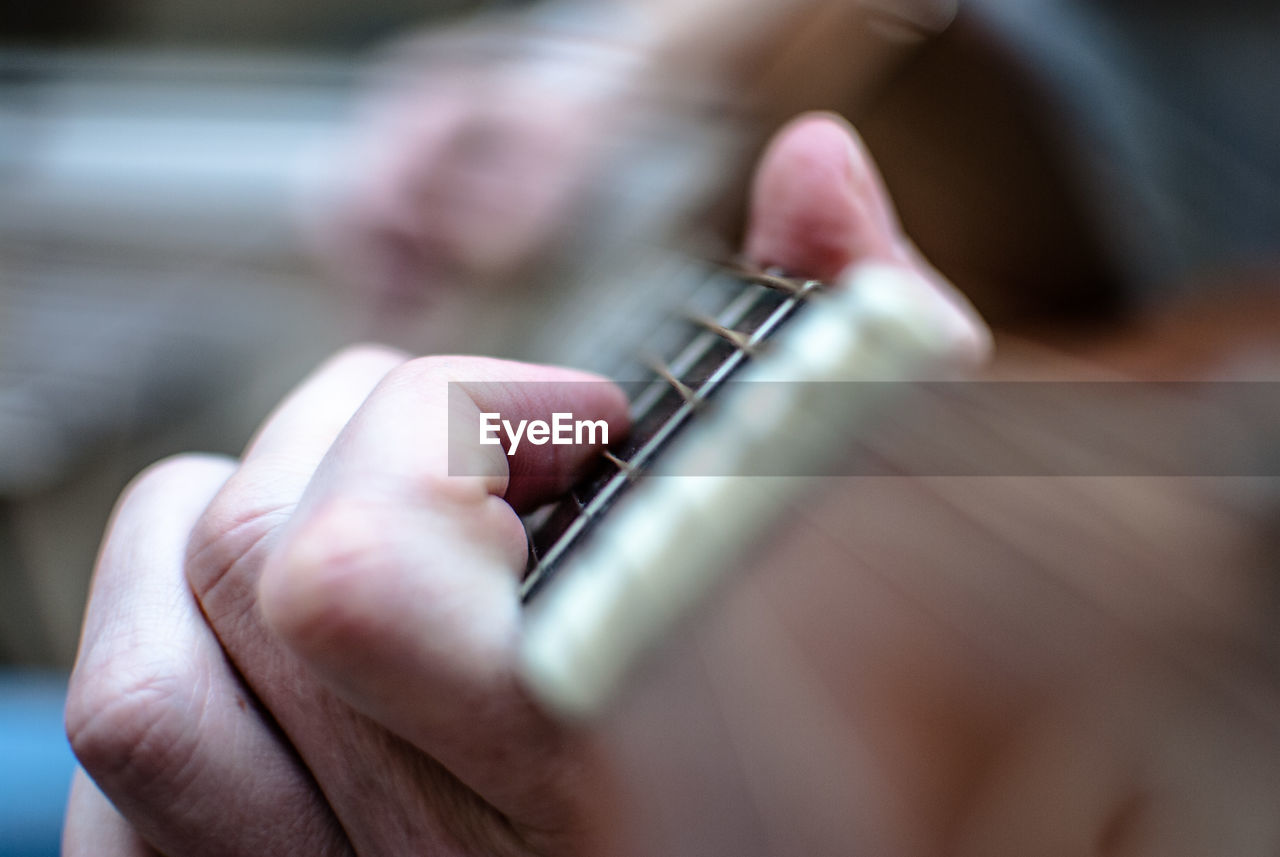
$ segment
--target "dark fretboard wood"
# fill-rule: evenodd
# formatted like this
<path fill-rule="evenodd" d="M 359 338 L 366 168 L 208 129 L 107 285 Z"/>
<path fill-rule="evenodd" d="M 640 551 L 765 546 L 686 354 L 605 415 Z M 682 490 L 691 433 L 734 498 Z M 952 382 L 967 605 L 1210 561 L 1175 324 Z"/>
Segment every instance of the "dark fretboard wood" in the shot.
<path fill-rule="evenodd" d="M 590 535 L 592 528 L 645 472 L 668 445 L 713 398 L 717 390 L 749 360 L 778 328 L 800 310 L 808 296 L 821 286 L 816 282 L 738 268 L 711 270 L 704 284 L 691 295 L 687 311 L 656 330 L 635 366 L 618 374 L 631 400 L 632 429 L 625 441 L 607 450 L 565 498 L 530 522 L 530 561 L 521 592 L 527 602 L 551 579 L 570 552 Z"/>

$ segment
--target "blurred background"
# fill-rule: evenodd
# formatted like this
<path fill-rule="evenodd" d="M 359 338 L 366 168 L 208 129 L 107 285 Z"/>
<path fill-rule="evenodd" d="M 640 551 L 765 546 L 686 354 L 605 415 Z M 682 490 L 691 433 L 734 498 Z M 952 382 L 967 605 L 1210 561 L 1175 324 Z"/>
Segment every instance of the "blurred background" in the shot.
<path fill-rule="evenodd" d="M 0 778 L 0 854 L 49 853 L 70 757 L 59 747 L 61 675 L 72 662 L 94 552 L 114 500 L 128 479 L 152 460 L 186 449 L 236 453 L 270 406 L 320 358 L 353 339 L 377 336 L 420 352 L 437 348 L 422 306 L 388 326 L 362 307 L 361 285 L 316 260 L 313 216 L 325 189 L 354 164 L 338 157 L 367 83 L 365 70 L 389 39 L 481 8 L 469 0 L 265 0 L 244 4 L 194 0 L 8 0 L 0 9 L 0 665 L 0 770 L 58 772 L 58 776 Z M 1132 0 L 973 0 L 941 35 L 892 33 L 896 60 L 871 70 L 852 92 L 795 106 L 837 108 L 856 121 L 884 172 L 910 235 L 1002 330 L 1039 342 L 1085 341 L 1182 296 L 1218 295 L 1265 283 L 1280 251 L 1280 13 L 1264 1 L 1140 3 Z M 827 64 L 853 63 L 848 53 L 833 51 Z"/>
<path fill-rule="evenodd" d="M 234 452 L 264 412 L 299 375 L 356 330 L 344 330 L 339 307 L 305 254 L 296 215 L 303 186 L 349 115 L 353 83 L 362 58 L 380 41 L 435 14 L 458 12 L 460 3 L 290 4 L 23 2 L 0 11 L 0 321 L 0 655 L 8 663 L 66 667 L 73 654 L 88 565 L 114 496 L 131 474 L 150 459 L 184 447 Z"/>
<path fill-rule="evenodd" d="M 0 4 L 0 664 L 0 855 L 55 855 L 72 761 L 62 736 L 61 701 L 96 547 L 115 497 L 130 477 L 150 461 L 185 448 L 235 453 L 270 406 L 316 362 L 360 332 L 344 319 L 344 306 L 307 257 L 295 216 L 308 171 L 347 121 L 356 73 L 369 50 L 391 35 L 469 5 L 449 0 L 382 0 L 373 3 L 62 0 L 16 0 Z"/>

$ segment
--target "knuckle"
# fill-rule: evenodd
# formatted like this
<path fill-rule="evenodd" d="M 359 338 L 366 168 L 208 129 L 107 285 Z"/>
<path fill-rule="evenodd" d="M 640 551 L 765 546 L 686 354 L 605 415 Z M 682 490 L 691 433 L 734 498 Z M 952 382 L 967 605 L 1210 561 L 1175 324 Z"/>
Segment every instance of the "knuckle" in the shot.
<path fill-rule="evenodd" d="M 238 563 L 267 542 L 268 537 L 287 521 L 292 512 L 293 506 L 259 500 L 253 486 L 244 484 L 234 475 L 215 498 L 194 526 L 189 539 L 185 566 L 188 580 L 197 595 L 204 598 L 229 576 Z"/>
<path fill-rule="evenodd" d="M 257 596 L 265 620 L 277 633 L 295 645 L 302 646 L 356 632 L 379 619 L 371 604 L 387 569 L 391 566 L 392 552 L 387 528 L 379 515 L 367 505 L 347 496 L 325 501 L 294 529 L 287 541 L 264 569 Z"/>
<path fill-rule="evenodd" d="M 410 355 L 396 348 L 376 343 L 360 343 L 343 348 L 327 360 L 322 370 L 359 371 L 369 368 L 382 369 L 400 365 L 410 360 Z"/>
<path fill-rule="evenodd" d="M 500 393 L 505 397 L 518 398 L 520 393 L 518 382 L 526 375 L 526 366 L 501 359 L 473 356 L 443 355 L 428 355 L 407 360 L 387 374 L 386 384 L 399 388 L 435 389 L 439 391 L 451 383 L 456 387 L 448 392 L 460 394 L 468 399 L 474 399 L 476 387 L 494 394 Z"/>
<path fill-rule="evenodd" d="M 148 789 L 175 777 L 179 769 L 194 757 L 196 746 L 199 686 L 195 676 L 181 669 L 151 664 L 144 666 L 110 666 L 86 676 L 80 669 L 72 676 L 65 712 L 65 728 L 73 751 L 83 767 L 105 788 Z"/>
<path fill-rule="evenodd" d="M 130 505 L 170 496 L 174 489 L 180 488 L 194 477 L 227 475 L 234 466 L 233 460 L 225 456 L 199 453 L 183 453 L 168 457 L 150 465 L 133 478 L 122 493 L 119 506 Z"/>
<path fill-rule="evenodd" d="M 412 498 L 420 508 L 431 508 L 448 515 L 462 519 L 472 516 L 494 495 L 490 488 L 490 478 L 484 475 L 453 475 L 434 472 L 416 474 L 412 486 Z M 503 466 L 501 476 L 505 483 L 507 469 Z M 498 465 L 505 465 L 505 459 L 498 460 Z"/>
<path fill-rule="evenodd" d="M 390 377 L 403 384 L 416 385 L 456 382 L 465 387 L 478 383 L 488 383 L 505 387 L 522 376 L 525 365 L 498 358 L 469 355 L 452 355 L 447 354 L 422 356 L 407 360 L 390 373 Z"/>
<path fill-rule="evenodd" d="M 420 386 L 426 384 L 441 384 L 450 380 L 450 371 L 456 364 L 456 357 L 432 355 L 410 359 L 402 363 L 390 372 L 387 377 L 388 383 L 397 386 Z"/>

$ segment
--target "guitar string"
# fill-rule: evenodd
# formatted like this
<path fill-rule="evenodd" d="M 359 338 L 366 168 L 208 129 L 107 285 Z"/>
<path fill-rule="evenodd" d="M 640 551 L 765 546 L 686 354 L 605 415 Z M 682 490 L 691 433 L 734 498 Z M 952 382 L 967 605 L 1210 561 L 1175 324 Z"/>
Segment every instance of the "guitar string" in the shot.
<path fill-rule="evenodd" d="M 531 552 L 532 569 L 525 578 L 525 598 L 531 595 L 546 573 L 595 520 L 634 478 L 614 479 L 608 481 L 593 494 L 589 494 L 584 513 L 576 515 L 543 557 L 537 557 L 536 550 Z M 637 448 L 628 462 L 632 478 L 669 435 L 685 421 L 694 409 L 687 403 L 658 424 L 648 436 L 630 441 Z M 670 372 L 673 376 L 689 372 L 710 353 L 716 339 L 712 334 L 703 331 L 691 341 L 671 364 Z M 632 416 L 634 425 L 642 426 L 645 418 L 662 400 L 669 386 L 660 378 L 637 397 Z M 727 324 L 740 323 L 756 303 L 747 290 L 743 290 L 721 313 Z M 535 548 L 538 540 L 536 536 L 530 542 Z M 691 399 L 696 402 L 698 398 L 695 394 Z"/>
<path fill-rule="evenodd" d="M 537 551 L 550 526 L 559 522 L 555 514 L 530 536 L 530 561 L 522 588 L 522 597 L 527 601 L 603 512 L 648 467 L 659 450 L 692 418 L 694 412 L 784 322 L 822 285 L 818 281 L 791 279 L 778 274 L 733 267 L 725 270 L 742 288 L 719 316 L 691 319 L 700 331 L 671 363 L 648 360 L 648 369 L 655 374 L 657 387 L 651 385 L 634 399 L 632 423 L 640 426 L 672 389 L 683 403 L 647 436 L 628 440 L 635 451 L 627 458 L 608 451 L 601 458 L 616 469 L 613 476 L 583 492 L 580 485 L 571 492 L 577 512 L 542 552 Z M 716 341 L 727 342 L 735 349 L 719 361 L 697 388 L 691 387 L 679 376 L 688 374 L 712 353 Z M 747 332 L 734 329 L 748 320 L 752 312 L 768 305 L 764 298 L 771 293 L 781 293 L 785 300 Z"/>

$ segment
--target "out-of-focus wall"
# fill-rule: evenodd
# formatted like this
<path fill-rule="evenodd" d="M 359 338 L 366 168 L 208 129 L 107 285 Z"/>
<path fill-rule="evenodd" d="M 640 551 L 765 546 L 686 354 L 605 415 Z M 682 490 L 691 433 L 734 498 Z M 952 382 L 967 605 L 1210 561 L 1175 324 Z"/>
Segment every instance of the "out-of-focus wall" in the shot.
<path fill-rule="evenodd" d="M 366 3 L 282 0 L 229 4 L 215 0 L 12 0 L 0 5 L 0 663 L 67 665 L 72 658 L 94 553 L 115 497 L 139 468 L 182 449 L 236 453 L 272 404 L 314 364 L 340 345 L 367 334 L 310 258 L 298 215 L 349 119 L 361 62 L 387 38 L 478 5 L 474 0 L 382 0 Z"/>
<path fill-rule="evenodd" d="M 296 217 L 301 192 L 342 125 L 351 88 L 351 67 L 344 61 L 301 60 L 267 56 L 28 51 L 0 53 L 0 178 L 0 661 L 66 664 L 72 657 L 82 602 L 95 548 L 114 497 L 136 471 L 158 457 L 188 448 L 235 453 L 272 402 L 316 361 L 346 338 L 338 297 L 310 265 Z"/>

